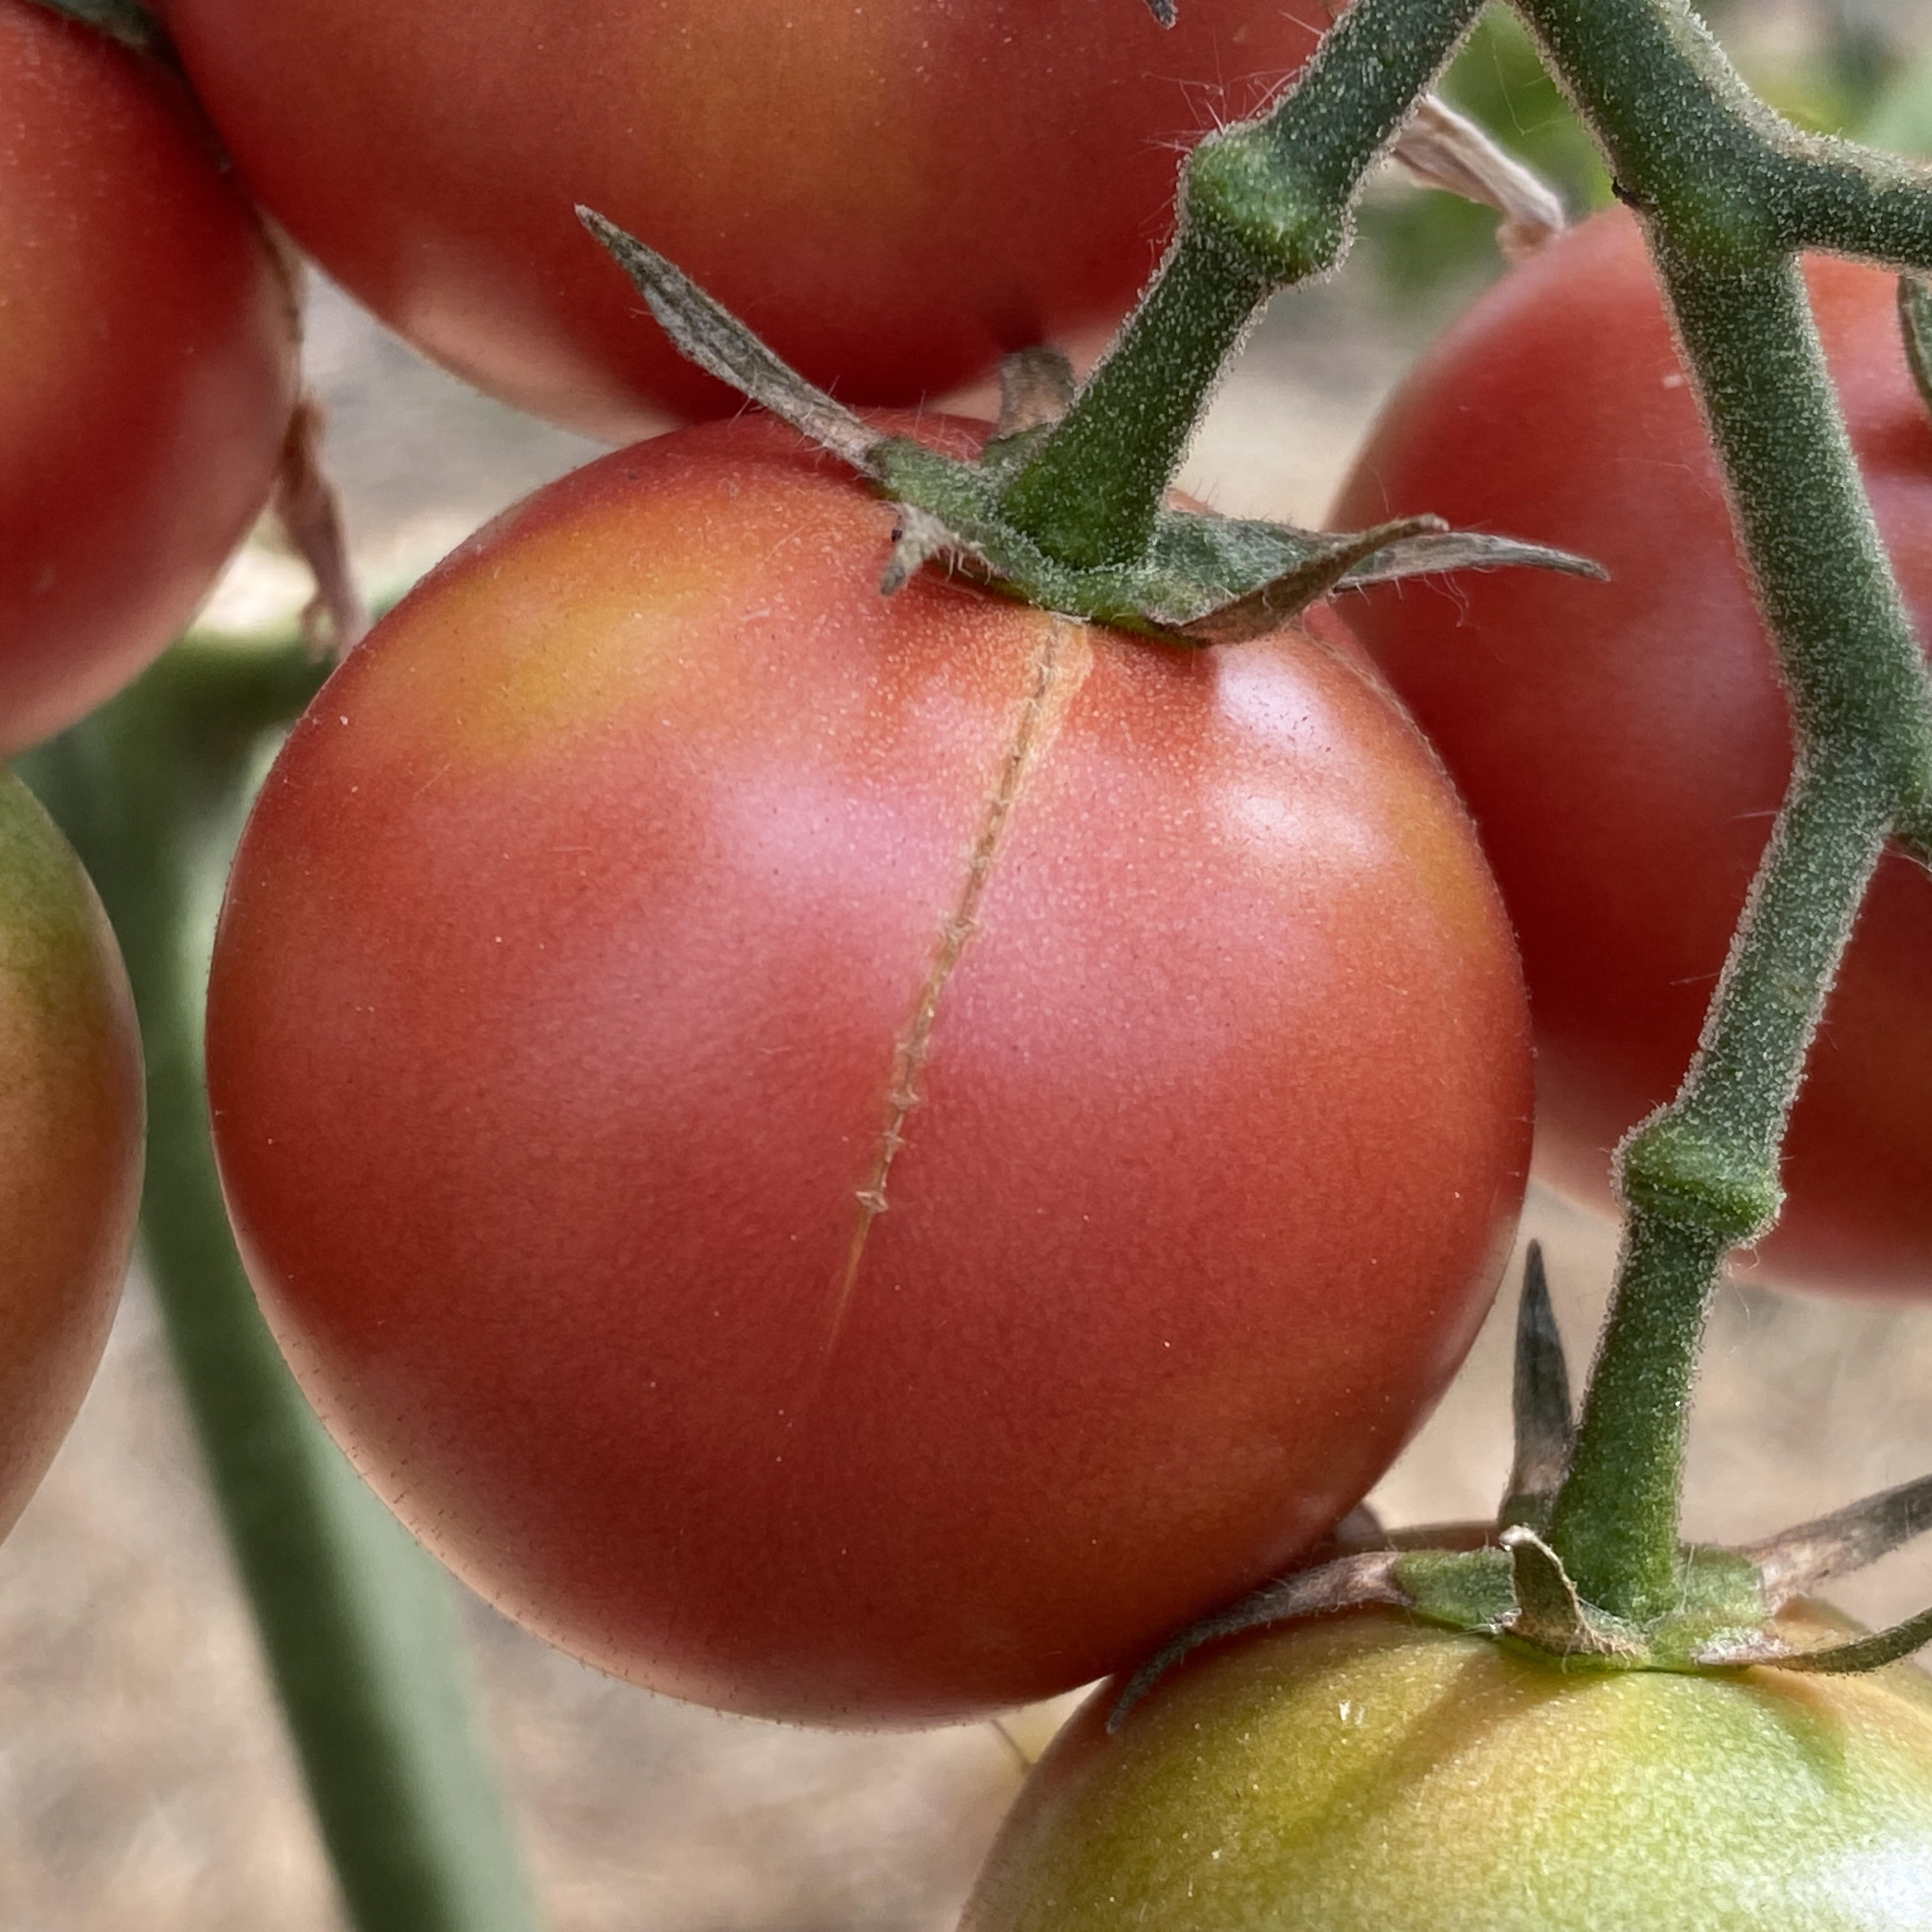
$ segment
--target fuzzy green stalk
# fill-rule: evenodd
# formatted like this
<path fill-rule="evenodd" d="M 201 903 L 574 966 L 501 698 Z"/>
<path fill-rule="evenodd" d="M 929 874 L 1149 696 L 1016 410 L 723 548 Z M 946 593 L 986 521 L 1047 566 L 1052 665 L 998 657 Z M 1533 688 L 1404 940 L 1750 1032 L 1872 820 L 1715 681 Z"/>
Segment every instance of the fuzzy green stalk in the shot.
<path fill-rule="evenodd" d="M 1133 562 L 1146 551 L 1157 508 L 1216 382 L 1270 293 L 1334 266 L 1347 248 L 1352 203 L 1365 176 L 1474 22 L 1482 0 L 1357 0 L 1325 37 L 1301 75 L 1268 117 L 1208 137 L 1192 154 L 1184 173 L 1178 238 L 1150 290 L 1070 410 L 1006 488 L 999 506 L 1004 517 L 1057 562 L 1085 568 Z"/>
<path fill-rule="evenodd" d="M 1623 194 L 1639 207 L 1725 474 L 1740 539 L 1791 694 L 1794 780 L 1708 1015 L 1700 1052 L 1676 1098 L 1626 1143 L 1620 1170 L 1630 1219 L 1623 1266 L 1550 1538 L 1586 1599 L 1615 1615 L 1643 1619 L 1675 1602 L 1684 1414 L 1710 1291 L 1724 1252 L 1766 1231 L 1778 1207 L 1778 1150 L 1808 1048 L 1883 838 L 1922 791 L 1932 761 L 1932 718 L 1920 656 L 1866 501 L 1791 251 L 1815 240 L 1858 252 L 1877 237 L 1932 241 L 1932 178 L 1796 134 L 1750 96 L 1704 30 L 1673 0 L 1519 0 L 1521 10 L 1600 139 Z"/>

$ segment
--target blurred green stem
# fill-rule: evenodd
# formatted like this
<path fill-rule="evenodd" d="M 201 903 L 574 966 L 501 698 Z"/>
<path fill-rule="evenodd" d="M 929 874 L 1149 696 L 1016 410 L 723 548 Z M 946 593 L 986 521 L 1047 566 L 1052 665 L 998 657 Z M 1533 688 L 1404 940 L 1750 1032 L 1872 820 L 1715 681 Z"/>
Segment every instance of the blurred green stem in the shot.
<path fill-rule="evenodd" d="M 82 724 L 20 758 L 16 766 L 59 822 L 92 873 L 117 932 L 133 983 L 147 1054 L 149 1138 L 141 1232 L 170 1348 L 345 1903 L 358 1932 L 537 1932 L 539 1921 L 470 1714 L 456 1607 L 448 1581 L 351 1470 L 300 1396 L 258 1311 L 230 1234 L 215 1171 L 201 1065 L 200 1022 L 214 892 L 268 736 L 299 710 L 322 676 L 297 646 L 250 651 L 190 640 Z"/>

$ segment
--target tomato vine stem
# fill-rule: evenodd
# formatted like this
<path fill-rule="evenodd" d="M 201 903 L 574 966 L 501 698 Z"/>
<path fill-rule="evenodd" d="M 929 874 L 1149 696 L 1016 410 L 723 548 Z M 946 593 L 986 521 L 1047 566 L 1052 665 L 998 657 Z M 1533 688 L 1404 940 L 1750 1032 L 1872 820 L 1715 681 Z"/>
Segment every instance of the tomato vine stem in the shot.
<path fill-rule="evenodd" d="M 1629 1219 L 1618 1285 L 1565 1476 L 1551 1509 L 1549 1546 L 1588 1603 L 1618 1619 L 1661 1618 L 1680 1594 L 1679 1507 L 1685 1420 L 1706 1313 L 1726 1254 L 1767 1231 L 1779 1206 L 1778 1150 L 1808 1049 L 1862 895 L 1888 836 L 1932 853 L 1932 691 L 1862 488 L 1797 268 L 1798 251 L 1819 247 L 1922 271 L 1932 267 L 1932 172 L 1793 128 L 1753 95 L 1683 0 L 1514 0 L 1517 9 L 1600 143 L 1622 195 L 1639 213 L 1725 476 L 1740 542 L 1790 694 L 1794 776 L 1682 1088 L 1619 1150 L 1619 1186 Z M 1158 502 L 1216 377 L 1269 292 L 1330 268 L 1346 247 L 1353 197 L 1475 15 L 1465 0 L 1356 0 L 1270 116 L 1204 141 L 1184 174 L 1178 239 L 1147 297 L 1088 384 L 1004 490 L 1001 511 L 1050 555 L 1114 562 L 1145 550 Z"/>
<path fill-rule="evenodd" d="M 1592 1377 L 1570 1472 L 1552 1514 L 1551 1541 L 1588 1599 L 1620 1616 L 1660 1616 L 1675 1599 L 1684 1418 L 1706 1310 L 1726 1252 L 1766 1231 L 1778 1209 L 1778 1150 L 1813 1034 L 1884 836 L 1905 820 L 1932 754 L 1932 714 L 1922 661 L 1865 498 L 1794 260 L 1801 244 L 1920 259 L 1932 238 L 1932 176 L 1789 128 L 1751 97 L 1712 40 L 1675 0 L 1521 0 L 1520 10 L 1596 132 L 1624 196 L 1639 211 L 1725 475 L 1742 545 L 1790 694 L 1794 777 L 1708 1012 L 1699 1052 L 1676 1097 L 1629 1137 L 1619 1164 L 1630 1226 L 1615 1301 Z"/>
<path fill-rule="evenodd" d="M 1357 0 L 1325 37 L 1300 76 L 1266 118 L 1212 135 L 1194 150 L 1184 173 L 1178 237 L 1159 274 L 1108 356 L 1058 424 L 1004 490 L 999 507 L 1005 518 L 1054 560 L 1084 569 L 1133 561 L 1147 552 L 1160 504 L 1215 383 L 1274 290 L 1333 267 L 1347 249 L 1352 204 L 1368 171 L 1393 143 L 1404 121 L 1473 24 L 1483 0 Z"/>

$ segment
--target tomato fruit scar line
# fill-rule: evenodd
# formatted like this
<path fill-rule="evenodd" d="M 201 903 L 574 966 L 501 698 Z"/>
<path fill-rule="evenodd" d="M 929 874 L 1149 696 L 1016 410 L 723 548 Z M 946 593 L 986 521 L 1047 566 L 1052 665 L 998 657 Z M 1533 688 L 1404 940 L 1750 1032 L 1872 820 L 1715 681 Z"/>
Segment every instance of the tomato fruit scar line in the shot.
<path fill-rule="evenodd" d="M 830 1357 L 843 1328 L 872 1225 L 888 1208 L 886 1185 L 891 1168 L 906 1138 L 906 1123 L 920 1100 L 916 1080 L 926 1057 L 941 995 L 977 927 L 978 910 L 1016 801 L 1069 671 L 1066 638 L 1076 628 L 1070 620 L 1054 616 L 1046 624 L 1040 646 L 1029 662 L 1030 684 L 996 773 L 980 830 L 970 850 L 958 898 L 941 926 L 938 943 L 907 1028 L 896 1044 L 888 1085 L 885 1120 L 870 1171 L 856 1195 L 859 1212 L 828 1317 L 820 1361 Z"/>

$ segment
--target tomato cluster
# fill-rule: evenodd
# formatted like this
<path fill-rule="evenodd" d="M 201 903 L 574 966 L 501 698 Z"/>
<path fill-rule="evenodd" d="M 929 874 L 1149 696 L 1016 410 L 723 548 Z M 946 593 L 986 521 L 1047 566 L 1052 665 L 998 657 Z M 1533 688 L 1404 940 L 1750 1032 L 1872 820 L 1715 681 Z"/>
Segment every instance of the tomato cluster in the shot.
<path fill-rule="evenodd" d="M 1599 560 L 1610 585 L 1516 572 L 1360 599 L 1366 652 L 1326 605 L 1262 637 L 1195 652 L 1032 608 L 928 571 L 880 593 L 902 516 L 801 437 L 756 415 L 669 430 L 542 491 L 458 550 L 348 657 L 287 740 L 243 836 L 216 940 L 207 1012 L 208 1080 L 223 1182 L 246 1265 L 298 1378 L 368 1480 L 425 1542 L 507 1612 L 576 1654 L 652 1688 L 763 1715 L 866 1724 L 943 1720 L 1063 1690 L 1113 1669 L 1306 1556 L 1382 1473 L 1455 1369 L 1492 1293 L 1522 1196 L 1534 1078 L 1552 1171 L 1600 1188 L 1614 1142 L 1679 1076 L 1787 773 L 1783 700 L 1730 542 L 1721 489 L 1631 224 L 1616 217 L 1552 249 L 1468 318 L 1399 395 L 1342 499 L 1351 524 L 1425 512 Z M 1308 28 L 1253 0 L 1192 0 L 1172 37 L 1129 0 L 916 0 L 839 15 L 774 0 L 378 7 L 370 0 L 168 0 L 159 10 L 242 181 L 325 266 L 430 353 L 508 400 L 613 437 L 731 402 L 670 351 L 571 212 L 590 203 L 672 255 L 812 379 L 861 402 L 914 402 L 986 372 L 1001 352 L 1112 325 L 1168 240 L 1174 142 L 1250 108 L 1307 53 Z M 1858 1923 L 1881 1862 L 1904 1918 L 1932 1916 L 1932 1696 L 1907 1672 L 1833 1682 L 1617 1670 L 1591 1675 L 1375 1612 L 1197 1654 L 1109 1740 L 1098 1701 L 1054 1749 L 968 1912 L 968 1929 Z M 0 401 L 0 743 L 19 746 L 73 719 L 176 629 L 267 491 L 294 390 L 286 277 L 169 73 L 19 2 L 0 4 L 0 339 L 48 372 Z M 22 795 L 0 788 L 1 1525 L 11 1518 L 75 1402 L 128 1245 L 140 1107 L 127 998 L 85 882 Z M 1790 1139 L 1791 1212 L 1766 1260 L 1802 1277 L 1905 1291 L 1932 1265 L 1928 888 L 1904 858 L 1888 860 L 1853 944 Z M 1932 594 L 1932 426 L 1903 365 L 1884 278 L 1826 262 L 1810 278 L 1858 443 L 1910 592 Z M 956 458 L 981 451 L 987 427 L 931 414 L 890 426 Z"/>

